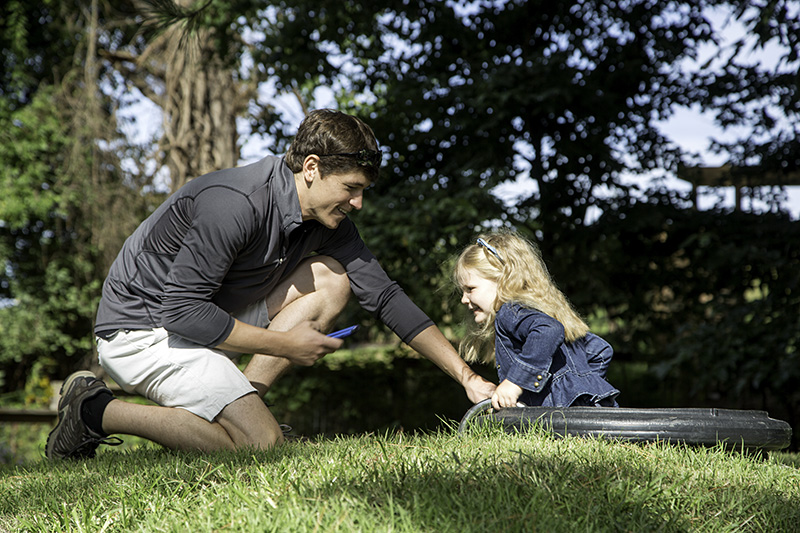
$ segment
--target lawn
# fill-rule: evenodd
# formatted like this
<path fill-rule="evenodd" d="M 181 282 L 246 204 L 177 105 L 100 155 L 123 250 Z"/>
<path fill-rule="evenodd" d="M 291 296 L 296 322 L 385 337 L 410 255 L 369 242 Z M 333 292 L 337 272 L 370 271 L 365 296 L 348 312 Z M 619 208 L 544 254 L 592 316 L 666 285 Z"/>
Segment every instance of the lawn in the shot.
<path fill-rule="evenodd" d="M 274 531 L 453 532 L 700 531 L 797 531 L 800 526 L 800 455 L 776 452 L 764 459 L 714 448 L 690 448 L 659 443 L 641 445 L 582 438 L 554 438 L 542 432 L 511 436 L 491 427 L 475 428 L 460 436 L 451 426 L 429 433 L 405 434 L 399 431 L 313 440 L 306 443 L 291 443 L 269 451 L 205 454 L 172 452 L 149 445 L 121 450 L 106 448 L 94 460 L 53 462 L 42 459 L 0 469 L 0 531 Z"/>

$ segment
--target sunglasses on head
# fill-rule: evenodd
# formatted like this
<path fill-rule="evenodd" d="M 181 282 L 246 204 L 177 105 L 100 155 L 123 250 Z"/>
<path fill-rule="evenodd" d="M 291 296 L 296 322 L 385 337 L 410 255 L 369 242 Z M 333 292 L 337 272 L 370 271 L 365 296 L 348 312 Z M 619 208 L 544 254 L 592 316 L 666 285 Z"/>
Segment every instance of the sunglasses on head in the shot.
<path fill-rule="evenodd" d="M 355 158 L 358 165 L 361 166 L 375 168 L 379 168 L 381 163 L 381 153 L 374 150 L 364 149 L 357 152 L 337 153 L 323 155 L 322 157 L 335 156 L 348 157 Z"/>

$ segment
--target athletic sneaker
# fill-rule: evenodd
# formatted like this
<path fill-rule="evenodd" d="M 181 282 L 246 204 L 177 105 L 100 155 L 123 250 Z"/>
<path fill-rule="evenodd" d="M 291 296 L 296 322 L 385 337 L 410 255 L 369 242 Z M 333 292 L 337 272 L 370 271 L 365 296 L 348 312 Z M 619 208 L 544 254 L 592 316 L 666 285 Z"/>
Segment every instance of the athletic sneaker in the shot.
<path fill-rule="evenodd" d="M 93 373 L 86 371 L 79 371 L 70 375 L 61 387 L 61 395 L 58 405 L 58 423 L 48 436 L 46 447 L 46 457 L 50 459 L 61 459 L 72 458 L 76 459 L 91 458 L 95 456 L 97 447 L 101 444 L 118 445 L 123 441 L 117 438 L 110 438 L 99 434 L 87 427 L 81 416 L 81 407 L 84 401 L 91 399 L 104 392 L 112 393 Z"/>
<path fill-rule="evenodd" d="M 308 442 L 309 439 L 307 437 L 300 435 L 292 434 L 293 428 L 286 424 L 278 424 L 283 434 L 284 440 L 287 442 Z"/>

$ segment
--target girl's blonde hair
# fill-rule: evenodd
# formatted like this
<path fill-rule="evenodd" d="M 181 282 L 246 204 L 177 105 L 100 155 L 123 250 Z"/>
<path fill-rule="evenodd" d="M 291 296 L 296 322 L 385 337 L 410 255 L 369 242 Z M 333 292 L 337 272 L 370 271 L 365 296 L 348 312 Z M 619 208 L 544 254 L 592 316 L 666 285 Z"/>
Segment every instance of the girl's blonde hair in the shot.
<path fill-rule="evenodd" d="M 488 319 L 470 331 L 460 345 L 461 356 L 468 362 L 480 361 L 493 364 L 495 360 L 494 341 L 494 331 L 495 314 L 504 303 L 514 302 L 542 312 L 557 320 L 564 326 L 566 342 L 572 342 L 585 336 L 590 330 L 551 278 L 537 246 L 516 233 L 508 231 L 485 234 L 479 237 L 496 252 L 497 256 L 488 248 L 479 244 L 471 244 L 464 249 L 457 260 L 454 270 L 454 281 L 459 288 L 463 289 L 467 270 L 497 284 L 497 296 L 493 309 L 487 311 Z"/>

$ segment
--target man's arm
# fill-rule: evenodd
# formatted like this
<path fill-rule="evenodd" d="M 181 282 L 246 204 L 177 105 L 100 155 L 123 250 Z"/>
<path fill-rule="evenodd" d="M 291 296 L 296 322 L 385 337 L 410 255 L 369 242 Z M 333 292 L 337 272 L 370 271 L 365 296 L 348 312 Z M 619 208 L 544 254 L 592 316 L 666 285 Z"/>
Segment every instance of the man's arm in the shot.
<path fill-rule="evenodd" d="M 328 255 L 345 267 L 352 289 L 362 308 L 376 316 L 388 327 L 415 350 L 433 362 L 464 387 L 470 400 L 476 402 L 491 397 L 496 386 L 478 375 L 460 358 L 455 350 L 427 315 L 412 302 L 395 281 L 391 280 L 360 237 L 353 222 L 347 219 L 341 223 L 334 236 L 317 250 L 321 255 Z M 412 338 L 416 331 L 421 331 Z"/>
<path fill-rule="evenodd" d="M 292 363 L 303 366 L 311 366 L 320 358 L 338 349 L 342 345 L 343 340 L 326 336 L 315 328 L 313 322 L 307 321 L 301 323 L 288 331 L 276 331 L 253 326 L 235 319 L 234 328 L 225 340 L 216 347 L 220 349 L 243 353 L 269 354 L 287 359 Z"/>
<path fill-rule="evenodd" d="M 483 378 L 476 373 L 460 358 L 450 342 L 444 336 L 435 325 L 425 329 L 415 337 L 408 345 L 434 363 L 464 387 L 468 397 L 474 404 L 488 398 L 491 398 L 496 386 Z"/>
<path fill-rule="evenodd" d="M 234 328 L 226 339 L 217 348 L 230 351 L 255 354 L 243 372 L 262 397 L 271 386 L 293 363 L 302 366 L 311 366 L 320 358 L 338 349 L 344 341 L 326 336 L 315 329 L 313 322 L 304 321 L 288 331 L 277 331 L 256 327 L 235 319 Z"/>

